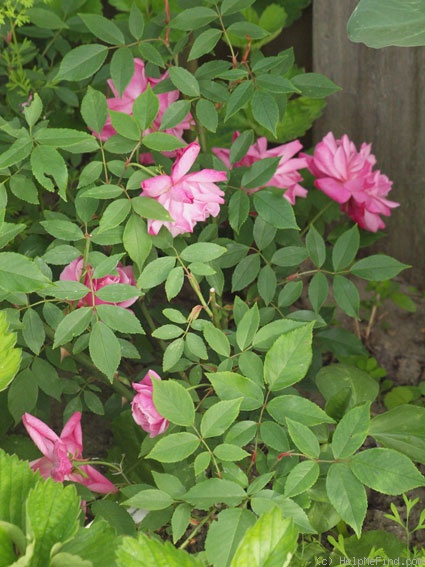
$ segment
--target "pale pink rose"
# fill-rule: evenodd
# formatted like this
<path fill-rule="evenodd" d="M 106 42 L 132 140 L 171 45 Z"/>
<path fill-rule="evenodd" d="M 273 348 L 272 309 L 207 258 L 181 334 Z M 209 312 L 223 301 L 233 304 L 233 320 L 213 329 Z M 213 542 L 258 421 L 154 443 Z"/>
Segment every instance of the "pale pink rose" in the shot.
<path fill-rule="evenodd" d="M 113 97 L 107 99 L 107 105 L 110 110 L 116 111 L 132 115 L 134 102 L 139 95 L 146 91 L 149 86 L 153 87 L 168 77 L 168 72 L 162 74 L 158 80 L 150 77 L 146 77 L 144 61 L 135 57 L 134 62 L 135 70 L 132 79 L 120 98 L 116 88 L 111 78 L 107 82 L 114 95 Z M 159 111 L 157 116 L 150 127 L 144 133 L 145 135 L 153 131 L 159 130 L 162 118 L 165 111 L 171 104 L 179 99 L 180 94 L 178 90 L 172 90 L 158 95 L 159 103 Z M 189 113 L 182 122 L 174 127 L 163 131 L 182 139 L 183 131 L 191 128 L 191 116 Z M 117 133 L 112 125 L 110 117 L 108 117 L 107 121 L 101 132 L 95 134 L 103 140 L 105 140 Z M 145 163 L 147 158 L 143 158 Z M 153 163 L 150 159 L 149 163 Z"/>
<path fill-rule="evenodd" d="M 104 494 L 116 492 L 117 488 L 105 477 L 90 465 L 84 465 L 74 461 L 83 461 L 82 447 L 81 412 L 75 412 L 65 424 L 60 437 L 49 427 L 43 422 L 30 414 L 25 413 L 22 418 L 24 426 L 35 444 L 44 456 L 30 463 L 31 468 L 35 471 L 39 471 L 43 478 L 53 478 L 56 482 L 72 481 L 85 485 L 92 491 Z"/>
<path fill-rule="evenodd" d="M 95 295 L 96 292 L 107 285 L 116 284 L 124 284 L 136 286 L 136 283 L 131 266 L 124 266 L 120 263 L 116 266 L 117 275 L 109 275 L 99 278 L 93 278 L 93 269 L 90 265 L 86 265 L 84 275 L 83 272 L 84 263 L 83 256 L 74 260 L 67 266 L 64 269 L 60 275 L 60 280 L 65 281 L 81 281 L 88 288 L 88 292 L 86 296 L 79 300 L 77 307 L 89 306 L 93 306 L 101 304 L 111 304 L 111 303 L 102 300 Z M 124 301 L 112 304 L 125 308 L 137 301 L 138 296 Z"/>
<path fill-rule="evenodd" d="M 343 135 L 341 139 L 336 140 L 334 136 L 330 131 L 316 146 L 312 156 L 304 155 L 307 162 L 307 167 L 316 178 L 315 186 L 341 205 L 341 210 L 347 213 L 361 228 L 373 232 L 386 227 L 379 215 L 389 216 L 392 208 L 397 207 L 399 204 L 385 198 L 391 189 L 392 182 L 378 170 L 372 171 L 377 159 L 371 152 L 371 145 L 363 143 L 359 151 L 347 135 Z"/>
<path fill-rule="evenodd" d="M 133 383 L 133 387 L 137 393 L 131 403 L 133 419 L 152 438 L 162 433 L 167 429 L 169 424 L 168 420 L 161 416 L 158 412 L 153 402 L 153 388 L 152 379 L 162 380 L 161 378 L 154 370 L 149 370 L 143 379 L 138 383 Z"/>
<path fill-rule="evenodd" d="M 167 209 L 174 221 L 168 221 L 148 220 L 148 232 L 153 235 L 157 234 L 163 225 L 175 236 L 188 232 L 192 232 L 197 222 L 204 221 L 210 216 L 216 217 L 219 213 L 220 205 L 224 203 L 224 193 L 215 183 L 225 181 L 227 176 L 226 172 L 209 169 L 188 173 L 195 161 L 200 151 L 199 143 L 193 142 L 183 150 L 179 152 L 171 171 L 171 175 L 160 175 L 145 180 L 141 183 L 142 191 L 141 196 L 154 198 Z"/>
<path fill-rule="evenodd" d="M 277 168 L 272 178 L 268 181 L 267 186 L 276 187 L 285 190 L 284 196 L 291 204 L 295 204 L 296 197 L 306 197 L 308 191 L 299 184 L 303 179 L 299 171 L 307 166 L 306 158 L 293 158 L 301 150 L 302 146 L 298 140 L 269 149 L 267 149 L 267 139 L 261 136 L 248 150 L 245 156 L 238 162 L 233 165 L 233 167 L 238 167 L 242 166 L 249 167 L 261 159 L 273 157 L 281 157 Z M 223 148 L 213 148 L 213 152 L 231 169 L 230 158 L 230 150 Z M 249 193 L 255 193 L 266 186 L 245 190 Z M 233 141 L 240 135 L 237 131 L 233 137 Z"/>

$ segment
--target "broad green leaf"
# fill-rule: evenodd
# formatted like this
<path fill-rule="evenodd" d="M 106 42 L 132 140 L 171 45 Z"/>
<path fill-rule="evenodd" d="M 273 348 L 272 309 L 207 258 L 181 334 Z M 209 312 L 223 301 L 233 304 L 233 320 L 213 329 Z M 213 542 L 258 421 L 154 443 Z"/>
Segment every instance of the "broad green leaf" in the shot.
<path fill-rule="evenodd" d="M 145 457 L 164 463 L 174 463 L 182 461 L 194 453 L 197 449 L 201 441 L 192 433 L 184 432 L 179 433 L 169 434 L 162 438 L 160 438 L 148 455 Z"/>
<path fill-rule="evenodd" d="M 159 100 L 156 94 L 154 94 L 151 88 L 149 84 L 145 91 L 140 94 L 135 100 L 133 106 L 133 115 L 141 131 L 146 130 L 152 123 L 158 115 L 159 107 Z"/>
<path fill-rule="evenodd" d="M 294 421 L 289 418 L 286 418 L 289 436 L 300 452 L 311 458 L 317 459 L 320 454 L 320 447 L 319 442 L 315 434 L 309 428 L 299 421 Z"/>
<path fill-rule="evenodd" d="M 28 8 L 30 9 L 25 9 L 25 13 L 29 18 L 32 23 L 41 28 L 44 29 L 54 30 L 58 29 L 67 29 L 68 27 L 64 21 L 56 14 L 52 10 L 35 7 Z"/>
<path fill-rule="evenodd" d="M 98 144 L 95 138 L 88 133 L 68 128 L 44 128 L 35 133 L 35 138 L 40 144 L 52 146 L 52 147 L 64 149 L 72 153 L 83 153 L 97 151 L 99 148 Z"/>
<path fill-rule="evenodd" d="M 183 354 L 185 343 L 183 338 L 178 338 L 168 345 L 164 353 L 163 360 L 163 368 L 164 372 L 167 372 L 177 364 L 181 358 Z"/>
<path fill-rule="evenodd" d="M 150 289 L 159 285 L 166 280 L 167 277 L 170 270 L 174 268 L 176 261 L 176 257 L 166 256 L 164 257 L 158 258 L 146 265 L 141 274 L 138 281 L 138 285 L 143 289 Z"/>
<path fill-rule="evenodd" d="M 39 291 L 38 293 L 43 296 L 51 296 L 60 299 L 64 300 L 75 301 L 81 299 L 90 293 L 90 289 L 82 283 L 73 281 L 64 280 L 55 282 L 46 288 Z"/>
<path fill-rule="evenodd" d="M 98 38 L 107 43 L 115 45 L 125 44 L 125 39 L 121 31 L 114 22 L 98 14 L 80 13 L 79 16 L 90 31 Z"/>
<path fill-rule="evenodd" d="M 250 201 L 248 196 L 246 192 L 242 190 L 237 190 L 239 191 L 234 192 L 229 201 L 228 210 L 229 222 L 234 231 L 238 233 L 241 227 L 247 219 L 250 209 Z"/>
<path fill-rule="evenodd" d="M 148 234 L 146 224 L 137 214 L 131 214 L 126 224 L 123 234 L 123 245 L 129 256 L 136 264 L 140 270 L 141 270 L 151 250 L 152 244 L 152 237 Z"/>
<path fill-rule="evenodd" d="M 37 403 L 38 395 L 38 387 L 35 381 L 32 373 L 29 369 L 25 369 L 18 374 L 9 386 L 7 393 L 7 407 L 10 414 L 13 418 L 15 422 L 15 426 L 20 422 L 24 413 L 32 413 Z"/>
<path fill-rule="evenodd" d="M 34 357 L 31 369 L 35 380 L 40 389 L 46 394 L 60 401 L 63 390 L 64 383 L 60 378 L 54 366 L 40 357 Z"/>
<path fill-rule="evenodd" d="M 132 53 L 130 49 L 126 47 L 122 47 L 113 53 L 110 65 L 111 78 L 120 97 L 121 96 L 130 82 L 134 74 L 134 61 Z"/>
<path fill-rule="evenodd" d="M 312 224 L 309 230 L 306 237 L 306 245 L 309 256 L 316 267 L 319 268 L 322 266 L 325 261 L 326 257 L 326 246 L 324 241 L 322 237 Z"/>
<path fill-rule="evenodd" d="M 235 482 L 229 480 L 217 478 L 210 478 L 192 486 L 183 498 L 190 504 L 196 508 L 203 510 L 207 510 L 217 504 L 225 504 L 232 507 L 238 506 L 246 497 L 246 493 L 240 485 Z"/>
<path fill-rule="evenodd" d="M 28 137 L 23 137 L 16 140 L 10 147 L 10 148 L 1 154 L 0 155 L 0 170 L 5 169 L 20 162 L 29 156 L 32 150 L 33 145 L 33 141 Z"/>
<path fill-rule="evenodd" d="M 12 252 L 0 252 L 0 288 L 11 293 L 21 292 L 26 293 L 30 293 L 46 287 L 50 284 L 48 278 L 44 275 L 33 261 L 23 255 Z"/>
<path fill-rule="evenodd" d="M 250 456 L 250 454 L 237 445 L 227 443 L 223 443 L 214 448 L 214 453 L 215 457 L 221 461 L 228 462 L 235 462 L 240 461 Z"/>
<path fill-rule="evenodd" d="M 81 229 L 74 223 L 70 221 L 60 220 L 47 220 L 45 221 L 41 221 L 40 223 L 47 232 L 56 238 L 60 240 L 75 241 L 83 239 L 84 235 Z"/>
<path fill-rule="evenodd" d="M 285 497 L 293 497 L 305 492 L 315 484 L 319 476 L 320 468 L 317 462 L 308 460 L 299 463 L 290 471 L 285 483 L 284 494 Z"/>
<path fill-rule="evenodd" d="M 54 191 L 56 185 L 62 198 L 66 201 L 66 192 L 68 180 L 68 172 L 65 161 L 59 152 L 53 147 L 45 145 L 46 146 L 36 146 L 31 154 L 31 165 L 34 176 L 43 187 L 49 191 Z M 51 179 L 53 178 L 55 183 Z"/>
<path fill-rule="evenodd" d="M 160 415 L 176 425 L 185 426 L 190 426 L 194 424 L 195 415 L 194 404 L 192 399 L 187 389 L 178 382 L 173 380 L 153 380 L 153 398 L 154 404 Z"/>
<path fill-rule="evenodd" d="M 22 224 L 18 224 L 3 222 L 0 226 L 0 249 L 4 248 L 7 243 L 13 240 L 17 235 L 27 229 L 26 225 Z"/>
<path fill-rule="evenodd" d="M 115 330 L 123 333 L 138 334 L 145 334 L 140 322 L 131 310 L 118 306 L 102 304 L 96 305 L 96 311 L 101 321 L 102 321 L 109 327 Z"/>
<path fill-rule="evenodd" d="M 170 301 L 179 294 L 183 286 L 184 282 L 184 270 L 180 265 L 170 270 L 165 283 L 165 290 L 168 302 Z"/>
<path fill-rule="evenodd" d="M 226 371 L 206 374 L 212 384 L 218 396 L 223 400 L 232 400 L 242 398 L 241 409 L 247 411 L 257 409 L 262 406 L 264 398 L 261 388 L 253 381 L 239 374 Z"/>
<path fill-rule="evenodd" d="M 249 148 L 254 142 L 254 136 L 252 130 L 246 130 L 239 135 L 234 141 L 230 149 L 230 163 L 234 164 L 240 161 L 246 154 Z"/>
<path fill-rule="evenodd" d="M 254 206 L 259 215 L 268 223 L 277 228 L 286 229 L 298 229 L 298 227 L 292 206 L 283 196 L 282 192 L 277 193 L 266 189 L 264 189 L 254 194 Z"/>
<path fill-rule="evenodd" d="M 313 323 L 309 323 L 290 331 L 278 338 L 266 355 L 264 367 L 264 375 L 265 381 L 269 384 L 272 391 L 276 391 L 294 384 L 300 381 L 306 374 L 311 363 L 312 357 L 312 337 Z"/>
<path fill-rule="evenodd" d="M 171 496 L 162 490 L 154 489 L 146 489 L 139 492 L 124 502 L 125 505 L 131 506 L 142 509 L 151 510 L 161 510 L 169 507 L 173 504 L 174 500 Z"/>
<path fill-rule="evenodd" d="M 22 319 L 22 326 L 23 324 L 22 332 L 24 341 L 34 354 L 38 355 L 44 343 L 45 337 L 45 332 L 43 322 L 35 309 L 28 308 L 26 311 Z"/>
<path fill-rule="evenodd" d="M 264 187 L 273 176 L 275 173 L 281 158 L 279 157 L 272 157 L 270 158 L 264 158 L 256 162 L 243 174 L 241 182 L 242 186 L 246 189 L 252 189 Z"/>
<path fill-rule="evenodd" d="M 143 35 L 145 24 L 143 14 L 139 9 L 135 2 L 131 4 L 129 19 L 128 22 L 129 26 L 129 30 L 133 37 L 137 40 L 141 39 Z"/>
<path fill-rule="evenodd" d="M 238 13 L 242 10 L 249 7 L 253 4 L 255 0 L 223 0 L 221 7 L 221 14 L 226 16 L 231 14 Z"/>
<path fill-rule="evenodd" d="M 410 266 L 404 264 L 393 258 L 383 254 L 377 254 L 369 256 L 358 261 L 351 267 L 350 272 L 359 277 L 371 281 L 384 281 L 393 278 L 399 274 L 399 273 Z"/>
<path fill-rule="evenodd" d="M 218 437 L 224 433 L 236 419 L 239 413 L 242 399 L 235 399 L 233 400 L 227 400 L 216 403 L 209 408 L 207 410 L 203 416 L 201 422 L 200 429 L 202 437 L 205 438 Z"/>
<path fill-rule="evenodd" d="M 205 543 L 205 550 L 208 561 L 215 567 L 227 567 L 229 564 L 241 540 L 246 532 L 255 522 L 255 515 L 249 510 L 238 508 L 222 510 L 217 516 L 216 521 L 212 523 L 208 531 Z"/>
<path fill-rule="evenodd" d="M 315 98 L 322 99 L 342 89 L 338 86 L 326 76 L 318 73 L 305 73 L 292 77 L 292 81 L 296 88 L 300 90 L 303 96 L 314 99 Z"/>
<path fill-rule="evenodd" d="M 41 99 L 37 93 L 34 93 L 33 99 L 29 106 L 24 107 L 24 110 L 23 110 L 26 121 L 31 129 L 39 119 L 41 115 L 43 109 L 43 105 Z"/>
<path fill-rule="evenodd" d="M 112 383 L 115 373 L 119 365 L 121 358 L 121 348 L 117 338 L 111 329 L 102 322 L 98 321 L 93 326 L 90 334 L 89 347 L 90 356 L 95 366 L 105 374 Z"/>
<path fill-rule="evenodd" d="M 193 61 L 191 60 L 197 59 L 206 54 L 211 52 L 214 48 L 220 39 L 222 35 L 222 31 L 218 29 L 207 29 L 197 36 L 192 46 L 188 57 L 188 61 Z"/>
<path fill-rule="evenodd" d="M 166 340 L 174 339 L 180 336 L 184 333 L 184 329 L 176 325 L 172 324 L 165 324 L 158 328 L 152 332 L 152 336 L 159 339 Z"/>
<path fill-rule="evenodd" d="M 219 119 L 217 110 L 215 106 L 211 101 L 204 99 L 199 99 L 196 105 L 196 115 L 201 125 L 209 131 L 212 132 L 216 132 L 218 125 L 218 121 Z"/>
<path fill-rule="evenodd" d="M 264 250 L 270 244 L 274 241 L 276 235 L 277 229 L 266 222 L 258 215 L 254 223 L 253 235 L 257 245 L 260 250 Z"/>
<path fill-rule="evenodd" d="M 351 41 L 364 43 L 368 46 L 376 49 L 389 46 L 413 47 L 425 45 L 425 13 L 423 9 L 423 2 L 419 0 L 360 0 L 348 23 L 348 34 Z"/>
<path fill-rule="evenodd" d="M 329 286 L 326 275 L 321 272 L 317 272 L 310 281 L 308 289 L 308 294 L 309 300 L 313 309 L 315 313 L 318 313 L 325 302 L 327 298 L 329 291 Z"/>
<path fill-rule="evenodd" d="M 140 43 L 138 47 L 140 53 L 143 59 L 152 63 L 160 67 L 165 67 L 165 63 L 163 58 L 161 54 L 152 43 L 144 42 L 146 43 Z"/>
<path fill-rule="evenodd" d="M 285 452 L 290 450 L 289 440 L 285 429 L 274 421 L 263 421 L 260 426 L 260 432 L 262 441 L 269 447 L 277 451 L 281 452 Z"/>
<path fill-rule="evenodd" d="M 333 291 L 336 304 L 348 315 L 357 319 L 359 318 L 360 297 L 357 288 L 353 282 L 347 278 L 339 275 L 335 275 L 333 281 Z"/>
<path fill-rule="evenodd" d="M 99 223 L 99 227 L 95 234 L 99 234 L 120 225 L 127 217 L 130 212 L 131 208 L 131 202 L 127 199 L 117 199 L 109 204 L 104 211 Z"/>
<path fill-rule="evenodd" d="M 186 334 L 185 340 L 185 344 L 186 352 L 190 353 L 193 356 L 198 359 L 207 360 L 208 358 L 208 354 L 205 343 L 202 338 L 198 335 L 190 332 Z"/>
<path fill-rule="evenodd" d="M 364 484 L 372 489 L 385 494 L 394 495 L 398 495 L 418 487 L 425 485 L 425 478 L 416 468 L 410 459 L 406 456 L 392 449 L 382 448 L 372 448 L 358 453 L 352 457 L 348 464 L 351 470 L 358 479 Z"/>
<path fill-rule="evenodd" d="M 170 27 L 176 29 L 184 31 L 192 31 L 203 27 L 218 18 L 217 12 L 210 8 L 198 6 L 200 7 L 189 8 L 182 11 L 170 21 Z"/>
<path fill-rule="evenodd" d="M 187 247 L 183 249 L 180 255 L 181 259 L 187 262 L 209 262 L 216 259 L 225 254 L 227 250 L 225 247 L 215 244 L 207 242 L 198 242 Z"/>
<path fill-rule="evenodd" d="M 268 32 L 264 29 L 256 24 L 246 21 L 238 21 L 231 24 L 227 29 L 228 33 L 247 42 L 247 36 L 252 39 L 257 40 L 262 39 L 268 35 Z"/>
<path fill-rule="evenodd" d="M 282 289 L 278 297 L 278 307 L 287 307 L 293 304 L 301 296 L 303 288 L 303 281 L 289 281 Z"/>
<path fill-rule="evenodd" d="M 377 415 L 371 420 L 369 434 L 382 446 L 393 449 L 405 454 L 413 460 L 425 464 L 425 431 L 424 427 L 425 419 L 425 407 L 410 404 L 396 407 L 384 413 Z"/>
<path fill-rule="evenodd" d="M 119 541 L 116 535 L 116 531 L 109 522 L 98 516 L 90 527 L 82 527 L 72 539 L 61 547 L 61 551 L 66 552 L 74 553 L 88 561 L 92 562 L 93 567 L 109 567 L 108 563 L 115 554 L 115 551 Z"/>
<path fill-rule="evenodd" d="M 229 341 L 227 337 L 222 330 L 217 328 L 210 322 L 206 322 L 203 327 L 203 331 L 204 337 L 209 346 L 216 352 L 220 355 L 226 357 L 230 356 L 230 345 Z"/>
<path fill-rule="evenodd" d="M 283 519 L 281 510 L 274 506 L 270 511 L 263 514 L 252 527 L 248 528 L 236 551 L 232 561 L 229 567 L 238 567 L 244 565 L 252 567 L 278 567 L 288 567 L 291 563 L 297 547 L 298 530 L 295 528 L 292 520 L 287 518 Z"/>
<path fill-rule="evenodd" d="M 91 320 L 93 311 L 91 307 L 81 307 L 65 316 L 59 324 L 55 333 L 53 348 L 55 348 L 70 341 L 73 337 L 78 336 L 86 330 Z"/>
<path fill-rule="evenodd" d="M 365 518 L 367 509 L 367 497 L 365 489 L 363 485 L 354 475 L 347 464 L 343 463 L 335 463 L 331 465 L 326 478 L 326 487 L 328 498 L 344 522 L 345 522 L 353 528 L 357 536 L 360 537 L 362 529 L 363 522 Z"/>
<path fill-rule="evenodd" d="M 106 123 L 108 116 L 108 109 L 105 95 L 89 86 L 81 104 L 81 114 L 85 123 L 93 132 L 100 133 Z"/>
<path fill-rule="evenodd" d="M 332 253 L 332 261 L 335 272 L 336 271 L 342 270 L 348 267 L 354 259 L 359 248 L 360 240 L 360 236 L 358 226 L 354 225 L 352 228 L 344 232 L 336 241 Z"/>
<path fill-rule="evenodd" d="M 136 120 L 133 116 L 123 112 L 113 111 L 115 110 L 109 110 L 109 114 L 111 119 L 112 126 L 121 136 L 127 139 L 137 142 L 141 139 L 142 132 Z"/>
<path fill-rule="evenodd" d="M 15 333 L 9 332 L 7 319 L 4 311 L 0 311 L 0 391 L 5 390 L 12 381 L 19 369 L 21 360 L 21 349 L 15 347 L 17 337 Z"/>
<path fill-rule="evenodd" d="M 152 150 L 159 151 L 173 151 L 185 147 L 187 144 L 180 139 L 173 135 L 163 132 L 153 132 L 148 134 L 143 137 L 143 144 L 148 148 Z"/>
<path fill-rule="evenodd" d="M 174 544 L 183 536 L 187 529 L 190 521 L 192 508 L 191 506 L 185 503 L 180 503 L 175 509 L 171 521 L 171 525 L 173 540 Z"/>
<path fill-rule="evenodd" d="M 352 455 L 362 446 L 368 434 L 370 418 L 370 403 L 354 407 L 349 412 L 348 411 L 337 425 L 334 432 L 332 440 L 332 449 L 335 459 L 343 459 Z"/>
<path fill-rule="evenodd" d="M 253 282 L 257 276 L 260 270 L 261 263 L 259 254 L 250 254 L 241 260 L 237 265 L 233 273 L 232 278 L 232 292 L 238 291 L 243 289 Z"/>
<path fill-rule="evenodd" d="M 173 128 L 181 123 L 187 116 L 190 111 L 191 105 L 190 100 L 179 100 L 170 104 L 165 110 L 162 116 L 160 130 L 165 130 L 171 128 Z"/>
<path fill-rule="evenodd" d="M 244 81 L 237 86 L 232 93 L 227 102 L 225 118 L 225 122 L 232 116 L 248 104 L 251 100 L 254 91 L 254 87 L 252 81 Z"/>
<path fill-rule="evenodd" d="M 271 263 L 283 267 L 288 267 L 297 266 L 303 262 L 308 256 L 307 250 L 302 246 L 286 246 L 279 249 L 272 255 Z"/>
<path fill-rule="evenodd" d="M 265 128 L 274 136 L 276 136 L 276 129 L 279 118 L 279 108 L 274 96 L 269 93 L 262 90 L 256 90 L 254 93 L 251 103 L 251 108 L 253 117 L 259 124 Z"/>
<path fill-rule="evenodd" d="M 330 417 L 317 405 L 306 398 L 296 395 L 283 395 L 272 399 L 267 406 L 268 413 L 278 422 L 284 424 L 287 418 L 304 424 L 310 427 L 323 423 L 332 423 L 335 421 Z"/>
<path fill-rule="evenodd" d="M 186 69 L 182 67 L 171 67 L 169 70 L 169 75 L 171 80 L 175 87 L 185 95 L 192 97 L 196 97 L 200 96 L 200 89 L 199 84 L 195 76 Z"/>
<path fill-rule="evenodd" d="M 260 322 L 260 316 L 257 304 L 255 304 L 250 310 L 246 312 L 237 326 L 236 335 L 236 341 L 241 351 L 245 350 L 251 343 L 258 329 Z"/>
<path fill-rule="evenodd" d="M 203 563 L 187 552 L 176 548 L 169 542 L 161 542 L 140 532 L 138 538 L 132 537 L 125 537 L 120 540 L 115 552 L 116 560 L 116 567 L 202 567 Z"/>
<path fill-rule="evenodd" d="M 18 199 L 26 201 L 32 204 L 39 204 L 38 191 L 36 186 L 33 181 L 29 178 L 23 175 L 16 174 L 11 177 L 9 181 L 9 185 L 12 192 Z"/>
<path fill-rule="evenodd" d="M 89 45 L 81 45 L 73 49 L 66 54 L 61 62 L 58 74 L 55 78 L 56 81 L 66 80 L 69 81 L 80 81 L 90 77 L 99 70 L 105 60 L 108 53 L 108 47 L 98 44 L 91 44 Z"/>

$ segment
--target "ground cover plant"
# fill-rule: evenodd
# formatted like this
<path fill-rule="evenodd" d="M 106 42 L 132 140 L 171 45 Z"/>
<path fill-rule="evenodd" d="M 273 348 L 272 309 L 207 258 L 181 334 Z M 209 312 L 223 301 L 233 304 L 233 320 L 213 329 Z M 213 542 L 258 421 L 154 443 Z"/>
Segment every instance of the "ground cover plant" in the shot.
<path fill-rule="evenodd" d="M 95 0 L 6 1 L 0 9 L 1 32 L 0 141 L 0 292 L 2 307 L 0 314 L 0 460 L 0 565 L 102 566 L 141 565 L 307 565 L 356 556 L 417 560 L 421 552 L 383 532 L 363 532 L 369 490 L 396 496 L 425 485 L 418 465 L 425 464 L 424 406 L 402 404 L 381 413 L 375 412 L 382 374 L 371 364 L 360 335 L 338 325 L 337 313 L 347 314 L 359 329 L 360 296 L 355 282 L 386 282 L 408 267 L 395 258 L 367 252 L 367 246 L 382 235 L 386 219 L 398 205 L 389 195 L 392 183 L 379 167 L 368 142 L 358 147 L 345 135 L 338 139 L 330 132 L 314 148 L 303 148 L 301 140 L 337 86 L 326 77 L 297 68 L 292 48 L 269 55 L 264 50 L 309 2 L 283 0 L 274 4 L 251 0 L 154 2 L 114 0 L 103 6 Z M 87 436 L 96 417 L 112 435 L 107 457 Z M 423 528 L 423 514 L 416 527 L 406 523 L 406 534 Z M 408 512 L 419 503 L 405 497 Z M 404 523 L 393 508 L 394 522 Z"/>

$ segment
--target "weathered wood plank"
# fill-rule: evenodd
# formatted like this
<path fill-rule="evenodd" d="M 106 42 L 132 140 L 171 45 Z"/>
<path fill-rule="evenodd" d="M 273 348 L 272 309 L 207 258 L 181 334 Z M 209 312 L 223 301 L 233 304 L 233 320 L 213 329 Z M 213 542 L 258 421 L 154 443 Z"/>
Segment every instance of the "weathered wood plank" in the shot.
<path fill-rule="evenodd" d="M 350 15 L 357 4 L 357 0 L 313 0 L 313 65 L 315 71 L 324 73 L 342 87 L 343 91 L 330 97 L 326 111 L 314 127 L 314 139 L 318 142 L 330 129 L 337 136 L 347 133 L 357 145 L 363 141 L 372 142 L 379 168 L 394 181 L 391 198 L 402 203 L 387 224 L 387 238 L 379 245 L 382 250 L 413 266 L 409 276 L 412 281 L 423 286 L 425 271 L 425 48 L 389 48 L 375 50 L 349 42 L 346 32 L 346 24 Z"/>

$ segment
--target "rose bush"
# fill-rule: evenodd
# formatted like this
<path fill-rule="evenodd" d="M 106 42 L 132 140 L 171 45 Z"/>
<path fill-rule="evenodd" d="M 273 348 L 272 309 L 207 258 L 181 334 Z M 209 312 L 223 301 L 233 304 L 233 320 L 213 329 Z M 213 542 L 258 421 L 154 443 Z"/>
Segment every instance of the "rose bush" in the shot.
<path fill-rule="evenodd" d="M 366 369 L 371 361 L 361 339 L 362 308 L 355 280 L 382 282 L 398 275 L 407 266 L 384 254 L 367 255 L 365 247 L 397 203 L 386 199 L 392 183 L 375 166 L 369 145 L 358 150 L 346 135 L 338 141 L 331 133 L 309 153 L 301 153 L 301 139 L 337 86 L 326 77 L 297 68 L 292 48 L 270 55 L 261 49 L 298 15 L 304 0 L 267 5 L 258 0 L 223 0 L 216 3 L 110 1 L 111 18 L 106 18 L 97 2 L 35 3 L 29 0 L 0 7 L 2 46 L 0 68 L 8 84 L 0 84 L 0 296 L 5 323 L 0 329 L 0 350 L 8 364 L 0 365 L 1 448 L 14 451 L 56 482 L 41 483 L 20 470 L 26 487 L 35 482 L 35 496 L 24 490 L 29 517 L 34 518 L 33 498 L 43 498 L 53 509 L 56 491 L 65 502 L 72 534 L 39 545 L 48 530 L 24 536 L 12 529 L 4 535 L 11 562 L 34 557 L 42 547 L 41 565 L 89 561 L 93 566 L 128 565 L 128 557 L 147 564 L 189 562 L 223 567 L 249 564 L 255 545 L 271 562 L 275 552 L 291 561 L 300 540 L 299 560 L 305 563 L 330 557 L 320 538 L 341 528 L 361 537 L 367 506 L 367 488 L 394 495 L 425 484 L 414 462 L 425 463 L 420 427 L 424 407 L 405 405 L 375 414 L 380 384 Z M 91 455 L 107 453 L 114 480 L 100 479 L 82 455 L 80 414 L 102 415 L 111 446 L 88 451 Z M 0 521 L 27 530 L 22 518 L 10 518 L 6 489 L 14 463 L 0 453 L 5 473 L 0 469 Z M 75 481 L 94 523 L 82 534 L 77 528 L 76 492 L 59 486 L 62 481 Z M 354 320 L 357 335 L 334 323 L 340 310 Z M 19 428 L 21 420 L 43 456 L 37 453 Z M 170 539 L 180 550 L 145 535 L 153 532 Z M 64 431 L 56 436 L 58 414 L 63 415 Z M 95 498 L 100 486 L 107 500 Z M 264 534 L 278 538 L 270 546 Z"/>

